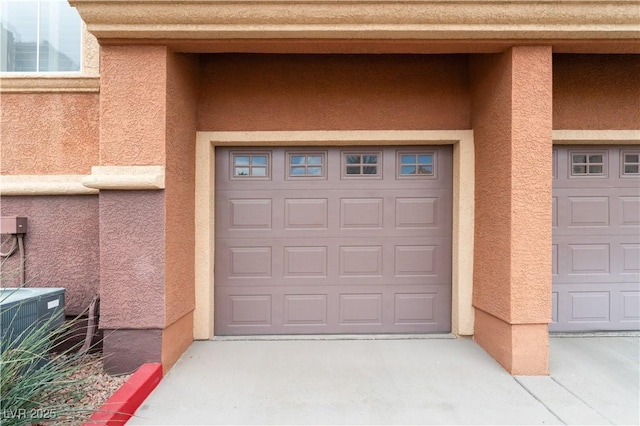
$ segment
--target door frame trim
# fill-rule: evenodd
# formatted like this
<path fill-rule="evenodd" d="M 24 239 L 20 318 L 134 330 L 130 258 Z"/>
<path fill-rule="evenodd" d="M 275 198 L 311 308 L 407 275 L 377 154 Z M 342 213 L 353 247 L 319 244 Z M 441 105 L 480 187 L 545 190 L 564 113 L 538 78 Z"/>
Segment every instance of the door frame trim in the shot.
<path fill-rule="evenodd" d="M 411 145 L 453 145 L 453 207 L 452 262 L 452 333 L 459 335 L 472 335 L 474 328 L 474 313 L 472 305 L 473 281 L 474 209 L 474 142 L 472 130 L 387 131 L 372 130 L 350 131 L 234 131 L 229 132 L 201 131 L 196 133 L 195 197 L 195 284 L 194 338 L 200 340 L 211 339 L 214 335 L 215 186 L 215 148 L 219 146 L 329 146 L 380 145 L 388 146 Z"/>

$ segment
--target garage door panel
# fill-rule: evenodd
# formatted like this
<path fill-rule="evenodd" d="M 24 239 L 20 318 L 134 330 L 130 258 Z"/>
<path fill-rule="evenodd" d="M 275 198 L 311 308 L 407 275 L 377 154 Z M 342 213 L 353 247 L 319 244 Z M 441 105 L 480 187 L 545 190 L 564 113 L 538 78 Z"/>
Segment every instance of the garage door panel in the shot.
<path fill-rule="evenodd" d="M 555 284 L 573 283 L 577 280 L 584 282 L 627 282 L 640 281 L 640 262 L 638 258 L 640 251 L 640 244 L 637 243 L 638 237 L 632 236 L 615 236 L 607 236 L 555 237 L 552 247 L 553 270 L 554 274 L 553 279 Z"/>
<path fill-rule="evenodd" d="M 329 225 L 328 218 L 328 210 L 329 200 L 326 198 L 300 198 L 296 199 L 284 199 L 284 223 L 283 228 L 286 230 L 323 230 L 327 229 Z"/>
<path fill-rule="evenodd" d="M 568 198 L 569 215 L 567 227 L 606 227 L 610 226 L 609 214 L 610 212 L 610 199 L 606 196 L 572 196 Z"/>
<path fill-rule="evenodd" d="M 451 269 L 444 266 L 451 263 L 451 243 L 445 238 L 431 238 L 431 244 L 421 246 L 422 238 L 397 238 L 384 241 L 382 245 L 374 244 L 380 240 L 372 239 L 371 244 L 366 244 L 359 240 L 359 245 L 340 245 L 340 241 L 326 241 L 328 245 L 309 245 L 315 243 L 323 243 L 322 239 L 311 241 L 279 239 L 272 240 L 270 246 L 261 246 L 264 242 L 253 240 L 218 240 L 216 263 L 216 274 L 220 277 L 226 277 L 229 281 L 216 284 L 221 286 L 230 285 L 257 285 L 264 286 L 276 284 L 283 279 L 289 280 L 298 279 L 305 282 L 323 282 L 329 285 L 338 285 L 366 283 L 379 284 L 388 281 L 395 281 L 404 284 L 442 284 L 451 282 Z M 243 245 L 230 247 L 229 242 Z"/>
<path fill-rule="evenodd" d="M 231 247 L 229 250 L 229 265 L 227 277 L 231 278 L 239 277 L 248 278 L 270 278 L 272 275 L 272 268 L 273 260 L 271 247 Z"/>
<path fill-rule="evenodd" d="M 607 291 L 574 291 L 567 294 L 568 298 L 567 302 L 571 305 L 568 310 L 570 315 L 567 321 L 571 323 L 578 322 L 588 323 L 605 322 L 609 322 L 611 313 L 610 310 L 610 299 L 611 293 Z"/>
<path fill-rule="evenodd" d="M 626 274 L 640 274 L 640 244 L 621 244 L 620 246 L 622 253 L 621 257 L 622 265 L 622 269 L 621 273 Z"/>
<path fill-rule="evenodd" d="M 621 196 L 619 199 L 619 207 L 620 222 L 621 226 L 628 227 L 636 227 L 640 226 L 640 196 Z"/>
<path fill-rule="evenodd" d="M 638 329 L 638 297 L 640 281 L 640 197 L 638 193 L 640 186 L 640 176 L 624 175 L 622 152 L 638 149 L 631 147 L 593 146 L 583 147 L 554 147 L 557 158 L 557 177 L 553 183 L 554 211 L 553 243 L 552 247 L 553 265 L 553 321 L 549 330 L 556 331 L 626 330 Z M 595 161 L 596 167 L 591 169 L 590 160 Z"/>
<path fill-rule="evenodd" d="M 252 294 L 248 295 L 230 295 L 228 299 L 229 315 L 229 324 L 233 326 L 246 326 L 250 327 L 257 326 L 271 326 L 272 317 L 271 310 L 272 306 L 271 299 L 271 295 L 261 295 Z"/>
<path fill-rule="evenodd" d="M 339 294 L 339 301 L 340 311 L 339 322 L 340 326 L 351 326 L 355 325 L 364 326 L 381 326 L 383 323 L 382 307 L 383 297 L 383 293 L 351 293 L 347 294 Z"/>
<path fill-rule="evenodd" d="M 640 328 L 640 293 L 637 282 L 633 283 L 584 283 L 566 284 L 556 287 L 551 301 L 556 300 L 553 312 L 554 321 L 549 326 L 550 331 L 599 331 L 612 330 L 612 323 L 618 325 L 618 329 L 634 330 Z"/>
<path fill-rule="evenodd" d="M 313 277 L 327 278 L 328 273 L 328 251 L 326 246 L 288 246 L 284 248 L 284 266 L 283 277 L 288 278 Z"/>
<path fill-rule="evenodd" d="M 640 197 L 628 196 L 630 190 L 620 191 L 611 188 L 609 195 L 596 195 L 598 191 L 590 190 L 580 190 L 581 194 L 577 196 L 577 190 L 554 190 L 557 206 L 553 213 L 557 224 L 554 230 L 554 235 L 617 235 L 626 235 L 633 229 L 640 230 Z"/>
<path fill-rule="evenodd" d="M 255 149 L 219 149 L 216 156 L 215 293 L 215 333 L 220 334 L 246 334 L 444 332 L 450 330 L 451 291 L 452 159 L 450 147 L 410 147 L 406 148 L 358 147 L 354 148 Z M 319 176 L 303 175 L 311 167 L 316 167 L 321 157 L 326 160 Z M 231 176 L 233 161 L 241 161 L 241 175 Z M 401 165 L 415 174 L 403 175 L 398 169 Z M 264 171 L 266 157 L 272 161 L 268 173 Z M 253 162 L 258 174 L 252 177 Z M 295 176 L 286 173 L 295 169 Z"/>
<path fill-rule="evenodd" d="M 326 294 L 284 294 L 284 313 L 283 322 L 284 326 L 306 326 L 310 325 L 319 326 L 326 326 L 328 315 L 328 303 Z"/>
<path fill-rule="evenodd" d="M 640 291 L 622 291 L 620 294 L 620 303 L 622 312 L 622 316 L 621 321 L 629 323 L 636 324 L 640 323 Z"/>
<path fill-rule="evenodd" d="M 588 243 L 584 244 L 568 244 L 568 257 L 567 262 L 569 275 L 609 275 L 610 271 L 610 244 L 605 244 Z"/>
<path fill-rule="evenodd" d="M 236 192 L 219 192 L 216 218 L 216 238 L 268 238 L 276 232 L 281 232 L 288 237 L 306 236 L 307 232 L 315 238 L 336 238 L 365 236 L 371 236 L 371 230 L 384 230 L 385 235 L 401 236 L 449 236 L 452 224 L 450 207 L 452 203 L 450 197 L 440 196 L 439 190 L 426 197 L 402 197 L 404 191 L 395 191 L 395 194 L 385 194 L 381 197 L 367 198 L 356 193 L 334 192 L 331 198 L 310 198 L 307 190 L 301 198 L 292 198 L 293 193 L 275 194 L 269 200 L 250 198 L 243 198 Z"/>
<path fill-rule="evenodd" d="M 394 324 L 399 325 L 430 324 L 435 325 L 437 322 L 436 316 L 438 311 L 438 300 L 437 293 L 432 292 L 428 293 L 403 293 L 395 294 L 394 319 Z"/>
<path fill-rule="evenodd" d="M 295 286 L 277 286 L 271 289 L 270 294 L 256 294 L 253 288 L 232 288 L 228 287 L 217 289 L 215 319 L 218 334 L 258 334 L 377 333 L 447 332 L 450 328 L 450 314 L 447 306 L 451 303 L 449 286 L 388 286 L 375 286 L 320 287 L 310 288 Z"/>
<path fill-rule="evenodd" d="M 341 230 L 366 228 L 367 229 L 383 229 L 383 210 L 384 202 L 383 198 L 340 198 L 340 226 Z"/>

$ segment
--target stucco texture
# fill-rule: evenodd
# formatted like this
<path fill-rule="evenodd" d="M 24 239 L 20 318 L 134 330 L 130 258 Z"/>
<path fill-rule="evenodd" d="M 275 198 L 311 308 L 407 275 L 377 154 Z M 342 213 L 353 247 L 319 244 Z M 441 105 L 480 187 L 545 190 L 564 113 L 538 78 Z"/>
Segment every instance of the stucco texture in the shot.
<path fill-rule="evenodd" d="M 470 105 L 466 55 L 285 55 L 222 54 L 202 56 L 202 92 L 199 108 L 198 131 L 226 130 L 381 130 L 470 129 Z"/>
<path fill-rule="evenodd" d="M 26 261 L 26 276 L 27 286 L 36 287 L 66 287 L 66 300 L 65 311 L 66 315 L 78 315 L 86 309 L 99 288 L 99 242 L 98 219 L 98 197 L 94 195 L 77 196 L 3 196 L 0 200 L 1 216 L 26 216 L 28 220 L 28 230 L 24 238 Z M 17 252 L 2 263 L 2 286 L 16 286 L 20 283 L 16 272 L 19 267 L 19 256 Z M 8 245 L 3 245 L 3 252 L 7 249 Z"/>
<path fill-rule="evenodd" d="M 0 104 L 2 111 L 0 115 L 0 173 L 5 174 L 21 175 L 80 174 L 90 173 L 90 168 L 98 162 L 99 143 L 98 138 L 99 106 L 98 95 L 93 93 L 2 93 L 0 97 Z"/>
<path fill-rule="evenodd" d="M 474 276 L 474 305 L 510 323 L 548 322 L 550 318 L 551 268 L 550 246 L 551 240 L 551 56 L 549 48 L 522 47 L 511 49 L 506 54 L 476 57 L 472 62 L 474 136 L 476 145 L 476 218 Z"/>
<path fill-rule="evenodd" d="M 165 234 L 164 191 L 101 191 L 99 195 L 100 223 L 100 273 L 101 319 L 100 328 L 105 329 L 133 329 L 152 328 L 163 329 L 165 322 Z"/>
<path fill-rule="evenodd" d="M 475 333 L 479 343 L 509 371 L 525 371 L 529 374 L 547 374 L 547 353 L 538 352 L 522 358 L 520 354 L 534 352 L 531 348 L 546 347 L 548 335 L 539 331 L 540 326 L 545 330 L 551 316 L 551 165 L 552 131 L 552 78 L 551 47 L 517 47 L 497 55 L 475 56 L 471 62 L 473 119 L 476 154 L 475 232 L 473 305 L 476 309 Z M 524 333 L 536 338 L 519 338 Z"/>
<path fill-rule="evenodd" d="M 640 129 L 640 55 L 571 55 L 555 54 L 553 60 L 553 128 L 559 130 L 629 130 Z"/>
<path fill-rule="evenodd" d="M 167 86 L 166 149 L 167 155 L 165 176 L 165 227 L 166 231 L 165 246 L 166 259 L 165 284 L 165 304 L 166 326 L 171 324 L 193 310 L 195 305 L 194 270 L 195 246 L 195 161 L 196 113 L 199 90 L 198 60 L 196 56 L 170 53 L 167 62 Z"/>
<path fill-rule="evenodd" d="M 476 172 L 475 205 L 474 291 L 473 300 L 474 305 L 500 316 L 505 320 L 509 319 L 511 290 L 510 284 L 511 206 L 510 168 L 511 146 L 511 63 L 509 54 L 480 56 L 472 58 L 471 63 L 473 98 L 473 114 Z"/>
<path fill-rule="evenodd" d="M 131 330 L 127 329 L 108 329 L 104 331 L 103 350 L 105 371 L 111 374 L 128 374 L 134 372 L 144 363 L 156 363 L 161 361 L 162 330 L 156 329 Z"/>
<path fill-rule="evenodd" d="M 168 370 L 193 339 L 193 310 L 195 305 L 194 270 L 195 244 L 195 148 L 197 109 L 199 94 L 199 62 L 197 56 L 170 52 L 166 47 L 148 46 L 109 46 L 103 47 L 100 150 L 101 165 L 165 165 L 165 191 L 100 191 L 101 229 L 101 290 L 104 294 L 103 307 L 108 313 L 103 316 L 101 327 L 107 329 L 145 329 L 172 330 L 158 336 L 160 345 L 154 348 Z"/>
<path fill-rule="evenodd" d="M 547 324 L 533 324 L 511 325 L 478 309 L 475 316 L 476 332 L 473 338 L 508 371 L 514 375 L 548 375 L 548 331 Z"/>
<path fill-rule="evenodd" d="M 167 48 L 162 46 L 102 46 L 101 51 L 100 138 L 100 165 L 163 165 L 165 161 L 166 106 L 166 72 Z"/>

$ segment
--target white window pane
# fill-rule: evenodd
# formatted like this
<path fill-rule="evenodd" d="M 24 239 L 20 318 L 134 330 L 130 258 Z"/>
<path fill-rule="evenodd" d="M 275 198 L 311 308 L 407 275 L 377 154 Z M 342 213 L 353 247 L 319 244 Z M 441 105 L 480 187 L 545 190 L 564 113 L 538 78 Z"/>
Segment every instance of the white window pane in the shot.
<path fill-rule="evenodd" d="M 415 166 L 402 166 L 401 169 L 401 174 L 404 175 L 408 175 L 415 174 L 416 172 Z"/>
<path fill-rule="evenodd" d="M 0 49 L 2 53 L 0 59 L 0 71 L 17 72 L 36 72 L 37 42 L 38 2 L 26 0 L 22 1 L 1 1 L 1 31 L 0 38 L 2 45 Z"/>
<path fill-rule="evenodd" d="M 255 165 L 266 165 L 267 163 L 267 157 L 265 156 L 253 156 L 252 159 L 252 164 Z"/>
<path fill-rule="evenodd" d="M 80 71 L 81 49 L 80 43 L 81 37 L 81 22 L 76 10 L 70 7 L 66 1 L 52 0 L 47 1 L 41 0 L 40 7 L 40 59 L 39 64 L 41 72 L 48 71 L 58 72 L 69 71 Z"/>
<path fill-rule="evenodd" d="M 235 157 L 235 165 L 249 165 L 249 157 L 247 156 L 239 156 Z"/>
<path fill-rule="evenodd" d="M 639 172 L 640 166 L 638 165 L 625 165 L 624 169 L 624 173 L 627 174 L 638 174 Z"/>
<path fill-rule="evenodd" d="M 71 7 L 66 0 L 2 0 L 0 11 L 2 25 L 0 37 L 0 71 L 7 72 L 48 72 L 81 71 L 81 21 L 76 9 Z"/>
<path fill-rule="evenodd" d="M 433 157 L 430 155 L 420 155 L 418 158 L 419 165 L 420 164 L 432 164 L 433 162 Z"/>
<path fill-rule="evenodd" d="M 429 165 L 420 165 L 417 170 L 417 174 L 421 174 L 432 175 L 433 173 L 433 166 Z"/>
<path fill-rule="evenodd" d="M 347 165 L 348 164 L 360 164 L 361 162 L 361 156 L 355 155 L 348 155 L 346 158 Z"/>
<path fill-rule="evenodd" d="M 404 164 L 415 164 L 416 162 L 416 156 L 414 155 L 401 155 L 401 163 Z"/>
<path fill-rule="evenodd" d="M 252 168 L 252 175 L 255 176 L 259 176 L 263 177 L 267 175 L 265 167 L 256 167 Z"/>
<path fill-rule="evenodd" d="M 314 165 L 318 164 L 322 164 L 322 156 L 309 156 L 308 159 L 308 164 L 314 164 Z"/>
<path fill-rule="evenodd" d="M 322 168 L 320 167 L 309 167 L 308 170 L 308 174 L 311 175 L 317 176 L 322 175 Z"/>
<path fill-rule="evenodd" d="M 574 165 L 573 168 L 573 174 L 585 174 L 587 173 L 587 169 L 586 166 L 582 165 Z"/>
<path fill-rule="evenodd" d="M 586 163 L 586 155 L 573 155 L 572 159 L 573 163 L 582 163 L 582 164 Z"/>

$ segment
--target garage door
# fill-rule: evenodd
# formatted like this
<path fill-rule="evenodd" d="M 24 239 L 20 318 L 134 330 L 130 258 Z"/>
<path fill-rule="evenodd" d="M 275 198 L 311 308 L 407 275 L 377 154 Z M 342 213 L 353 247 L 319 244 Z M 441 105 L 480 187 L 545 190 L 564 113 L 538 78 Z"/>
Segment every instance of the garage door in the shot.
<path fill-rule="evenodd" d="M 220 335 L 363 333 L 417 333 L 450 331 L 451 303 L 452 147 L 346 147 L 342 148 L 290 148 L 216 149 L 215 284 L 215 334 Z"/>
<path fill-rule="evenodd" d="M 554 331 L 638 330 L 640 324 L 640 185 L 639 162 L 640 148 L 636 146 L 586 146 L 554 147 L 553 226 L 553 321 L 549 329 Z"/>

